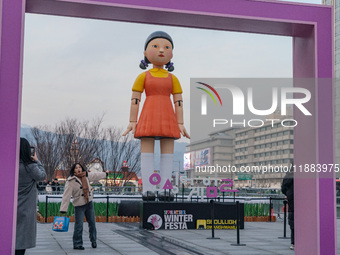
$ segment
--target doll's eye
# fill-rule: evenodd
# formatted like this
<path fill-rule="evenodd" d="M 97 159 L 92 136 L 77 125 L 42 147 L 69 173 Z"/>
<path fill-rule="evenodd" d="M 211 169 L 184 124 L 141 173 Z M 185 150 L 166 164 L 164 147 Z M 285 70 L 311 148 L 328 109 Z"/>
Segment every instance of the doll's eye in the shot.
<path fill-rule="evenodd" d="M 152 45 L 153 48 L 158 48 L 158 46 L 156 45 Z"/>
<path fill-rule="evenodd" d="M 164 48 L 169 49 L 170 49 L 170 46 L 167 46 Z"/>

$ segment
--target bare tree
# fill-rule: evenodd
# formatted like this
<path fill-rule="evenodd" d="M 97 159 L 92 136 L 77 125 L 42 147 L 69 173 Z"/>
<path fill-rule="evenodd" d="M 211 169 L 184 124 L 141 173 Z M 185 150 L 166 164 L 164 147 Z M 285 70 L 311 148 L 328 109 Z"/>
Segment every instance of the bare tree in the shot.
<path fill-rule="evenodd" d="M 130 181 L 140 170 L 140 145 L 139 141 L 135 140 L 130 136 L 121 136 L 122 130 L 113 127 L 104 129 L 102 126 L 104 115 L 92 121 L 80 121 L 76 119 L 68 119 L 56 125 L 54 129 L 47 127 L 32 128 L 32 132 L 40 159 L 47 172 L 48 180 L 52 179 L 55 171 L 58 167 L 68 171 L 74 163 L 78 162 L 86 167 L 93 159 L 98 158 L 104 163 L 104 170 L 110 170 L 113 174 L 115 182 L 119 174 L 122 173 L 121 169 L 124 161 L 127 161 L 129 168 L 123 175 L 123 185 Z"/>
<path fill-rule="evenodd" d="M 99 150 L 100 154 L 98 156 L 104 163 L 104 168 L 110 170 L 114 182 L 115 184 L 120 174 L 123 174 L 122 185 L 123 187 L 134 175 L 139 173 L 140 169 L 140 142 L 131 138 L 131 136 L 121 136 L 123 130 L 112 127 L 107 129 L 105 133 L 106 134 L 105 139 L 102 144 L 103 147 Z M 129 167 L 125 173 L 122 172 L 123 161 L 127 161 Z"/>
<path fill-rule="evenodd" d="M 77 162 L 81 163 L 85 166 L 93 159 L 98 155 L 98 152 L 101 147 L 101 141 L 104 137 L 104 131 L 101 127 L 103 120 L 103 116 L 96 119 L 91 122 L 87 121 L 81 122 L 75 119 L 67 119 L 59 124 L 58 124 L 56 128 L 56 132 L 61 136 L 61 140 L 60 144 L 62 149 L 63 161 L 66 168 L 70 169 L 73 164 Z"/>
<path fill-rule="evenodd" d="M 30 130 L 34 139 L 33 143 L 35 144 L 38 157 L 40 161 L 44 167 L 47 175 L 47 180 L 52 180 L 54 173 L 55 169 L 57 168 L 61 161 L 61 153 L 60 148 L 58 145 L 59 137 L 56 133 L 51 132 L 47 126 L 39 128 L 35 127 Z"/>

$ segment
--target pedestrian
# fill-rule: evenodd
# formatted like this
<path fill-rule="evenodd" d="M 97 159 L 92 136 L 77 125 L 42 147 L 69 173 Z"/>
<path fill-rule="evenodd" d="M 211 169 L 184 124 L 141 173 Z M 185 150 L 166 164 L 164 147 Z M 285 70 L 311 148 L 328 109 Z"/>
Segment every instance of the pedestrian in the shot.
<path fill-rule="evenodd" d="M 283 194 L 285 194 L 287 198 L 288 202 L 288 223 L 290 227 L 291 231 L 291 245 L 289 249 L 294 250 L 295 246 L 294 235 L 294 174 L 293 167 L 291 167 L 290 171 L 286 174 L 283 180 L 281 188 Z"/>
<path fill-rule="evenodd" d="M 94 173 L 88 173 L 80 163 L 76 163 L 71 167 L 70 174 L 69 178 L 67 179 L 60 209 L 60 213 L 64 214 L 67 212 L 71 196 L 73 197 L 73 203 L 75 210 L 75 220 L 73 238 L 73 248 L 79 250 L 84 250 L 83 243 L 82 232 L 83 234 L 83 220 L 85 216 L 89 226 L 89 236 L 91 243 L 92 248 L 96 248 L 97 246 L 96 240 L 97 238 L 95 222 L 95 216 L 94 207 L 92 202 L 93 198 L 93 190 L 91 186 L 90 187 L 90 182 L 94 182 L 106 178 L 108 172 Z"/>
<path fill-rule="evenodd" d="M 45 191 L 46 190 L 46 186 L 47 184 L 45 180 L 44 181 L 40 181 L 38 184 L 38 191 Z"/>
<path fill-rule="evenodd" d="M 51 195 L 53 190 L 52 187 L 52 183 L 53 182 L 49 181 L 48 182 L 45 189 L 46 189 L 46 193 L 49 195 Z"/>
<path fill-rule="evenodd" d="M 52 190 L 57 194 L 59 194 L 60 190 L 60 186 L 59 188 L 60 184 L 58 183 L 58 179 L 55 178 L 52 184 Z"/>
<path fill-rule="evenodd" d="M 183 115 L 183 109 L 182 88 L 176 76 L 169 73 L 174 70 L 174 66 L 171 60 L 173 56 L 173 41 L 170 35 L 162 31 L 156 31 L 149 35 L 144 46 L 144 60 L 141 61 L 140 68 L 146 69 L 150 63 L 153 65 L 152 69 L 142 73 L 137 78 L 132 89 L 129 124 L 123 136 L 127 135 L 131 131 L 135 138 L 141 139 L 141 171 L 143 183 L 143 199 L 148 200 L 154 200 L 156 188 L 149 180 L 150 176 L 154 173 L 154 146 L 155 140 L 160 140 L 161 153 L 160 160 L 160 190 L 167 186 L 165 184 L 168 180 L 171 182 L 173 166 L 174 140 L 181 138 L 181 134 L 185 137 L 190 138 L 190 137 L 184 126 Z M 141 96 L 145 89 L 146 99 L 140 116 L 137 123 L 139 107 Z M 173 97 L 173 106 L 170 97 L 171 93 Z M 165 192 L 161 192 L 163 197 Z"/>
<path fill-rule="evenodd" d="M 20 138 L 20 151 L 19 172 L 18 191 L 17 214 L 15 254 L 20 255 L 25 254 L 26 249 L 32 248 L 36 246 L 36 240 L 37 226 L 36 221 L 37 209 L 37 183 L 44 180 L 46 177 L 46 173 L 41 163 L 38 159 L 35 148 L 30 146 L 29 142 L 24 138 Z"/>

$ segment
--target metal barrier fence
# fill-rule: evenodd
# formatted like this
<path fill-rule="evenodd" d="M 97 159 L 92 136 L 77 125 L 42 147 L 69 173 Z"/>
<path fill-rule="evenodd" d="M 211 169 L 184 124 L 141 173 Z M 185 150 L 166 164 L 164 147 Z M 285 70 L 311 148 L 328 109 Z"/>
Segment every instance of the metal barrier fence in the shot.
<path fill-rule="evenodd" d="M 234 202 L 234 203 L 243 201 L 243 203 L 255 203 L 260 201 L 263 203 L 268 203 L 270 210 L 270 222 L 273 215 L 277 214 L 280 219 L 280 213 L 283 213 L 283 202 L 286 198 L 258 197 L 238 197 L 234 195 L 232 196 L 224 196 L 223 192 L 223 196 L 219 196 L 215 198 L 204 197 L 203 200 L 204 202 L 208 203 L 212 200 L 216 202 L 224 203 L 225 202 Z M 109 195 L 98 195 L 93 197 L 94 200 L 101 200 L 106 202 L 106 213 L 106 219 L 108 223 L 109 212 L 109 208 L 110 198 L 112 202 L 119 202 L 124 200 L 137 201 L 143 201 L 141 195 L 130 196 L 126 195 L 125 196 Z M 182 197 L 177 194 L 173 197 L 173 201 L 179 202 L 189 202 L 193 203 L 198 202 L 202 202 L 201 197 L 196 196 L 192 196 L 189 201 L 188 200 L 188 196 L 185 196 L 183 192 Z M 48 216 L 48 207 L 49 199 L 54 200 L 58 199 L 60 201 L 62 198 L 62 196 L 54 195 L 47 195 L 39 194 L 39 201 L 45 200 L 46 205 L 45 210 L 45 215 Z M 155 199 L 160 203 L 165 202 L 169 202 L 170 200 L 166 200 L 162 201 Z M 47 222 L 47 217 L 45 217 L 45 222 Z"/>
<path fill-rule="evenodd" d="M 142 188 L 140 187 L 128 186 L 121 187 L 113 186 L 92 186 L 93 189 L 95 194 L 108 195 L 131 195 L 142 194 Z M 282 197 L 285 195 L 274 193 L 259 193 L 245 192 L 241 190 L 236 195 L 236 196 L 240 196 L 263 197 Z M 64 190 L 64 186 L 60 185 L 55 188 L 60 189 L 57 191 L 49 191 L 51 192 L 46 191 L 45 186 L 40 186 L 38 190 L 39 194 L 46 195 L 54 195 L 63 194 Z M 185 187 L 182 184 L 179 188 L 179 195 L 189 195 L 192 190 L 191 188 Z M 219 195 L 222 196 L 222 193 Z"/>

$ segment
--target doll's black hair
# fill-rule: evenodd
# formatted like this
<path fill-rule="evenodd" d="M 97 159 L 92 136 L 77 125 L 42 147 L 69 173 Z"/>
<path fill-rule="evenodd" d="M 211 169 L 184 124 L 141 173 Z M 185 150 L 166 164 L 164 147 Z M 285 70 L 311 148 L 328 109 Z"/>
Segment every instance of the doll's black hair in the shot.
<path fill-rule="evenodd" d="M 86 172 L 86 177 L 88 177 L 88 173 L 84 167 L 83 167 L 81 163 L 78 162 L 78 163 L 73 164 L 70 171 L 70 176 L 74 176 L 74 172 L 76 165 L 80 165 L 81 169 L 82 167 L 82 172 L 86 171 L 84 172 Z"/>
<path fill-rule="evenodd" d="M 174 45 L 171 36 L 165 32 L 161 31 L 156 31 L 152 33 L 151 33 L 146 40 L 144 48 L 145 51 L 149 43 L 153 40 L 158 38 L 162 38 L 167 40 L 172 44 L 172 48 L 174 48 Z M 145 57 L 144 56 L 144 60 L 141 60 L 139 67 L 144 70 L 145 69 L 146 69 L 151 62 Z M 172 72 L 174 70 L 174 66 L 172 62 L 169 61 L 165 66 L 168 70 L 170 72 Z"/>

